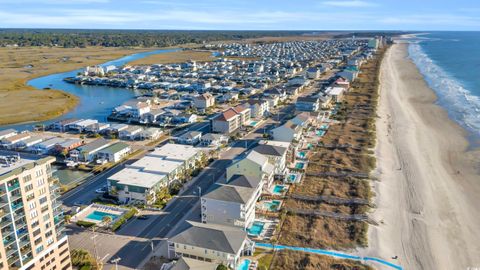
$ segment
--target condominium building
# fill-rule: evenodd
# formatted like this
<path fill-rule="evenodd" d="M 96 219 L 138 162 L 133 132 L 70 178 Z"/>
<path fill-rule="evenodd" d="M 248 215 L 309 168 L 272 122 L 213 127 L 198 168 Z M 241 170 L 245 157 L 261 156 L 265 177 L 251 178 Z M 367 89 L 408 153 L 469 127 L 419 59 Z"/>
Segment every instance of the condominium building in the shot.
<path fill-rule="evenodd" d="M 51 164 L 56 160 L 52 157 L 33 159 L 21 158 L 17 156 L 0 156 L 0 235 L 2 239 L 0 243 L 0 269 L 54 269 L 63 270 L 72 269 L 67 238 L 64 232 L 64 221 L 61 203 L 57 201 L 59 188 L 56 184 L 56 179 L 52 177 Z"/>

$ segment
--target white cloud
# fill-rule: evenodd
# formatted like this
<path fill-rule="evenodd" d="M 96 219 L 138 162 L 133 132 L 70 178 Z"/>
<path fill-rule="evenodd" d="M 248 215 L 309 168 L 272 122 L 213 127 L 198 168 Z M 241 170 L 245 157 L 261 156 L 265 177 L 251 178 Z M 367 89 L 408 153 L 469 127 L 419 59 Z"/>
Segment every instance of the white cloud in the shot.
<path fill-rule="evenodd" d="M 377 6 L 377 4 L 370 2 L 359 0 L 342 0 L 338 1 L 326 1 L 322 2 L 323 5 L 339 7 L 368 7 Z"/>

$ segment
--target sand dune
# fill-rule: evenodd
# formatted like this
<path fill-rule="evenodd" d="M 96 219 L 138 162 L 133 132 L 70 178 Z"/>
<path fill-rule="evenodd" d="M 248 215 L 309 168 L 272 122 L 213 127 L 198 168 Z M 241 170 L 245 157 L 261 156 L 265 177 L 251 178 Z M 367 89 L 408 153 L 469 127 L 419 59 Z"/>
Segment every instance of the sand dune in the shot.
<path fill-rule="evenodd" d="M 370 226 L 370 246 L 364 253 L 389 259 L 397 254 L 399 263 L 406 269 L 466 269 L 470 267 L 480 267 L 480 177 L 475 169 L 480 159 L 477 151 L 466 151 L 468 144 L 465 133 L 459 126 L 449 119 L 445 111 L 434 103 L 436 98 L 413 63 L 407 57 L 407 44 L 395 44 L 387 52 L 383 61 L 380 77 L 381 83 L 377 127 L 377 172 L 379 180 L 375 185 L 377 208 L 372 216 L 383 223 L 376 227 Z"/>

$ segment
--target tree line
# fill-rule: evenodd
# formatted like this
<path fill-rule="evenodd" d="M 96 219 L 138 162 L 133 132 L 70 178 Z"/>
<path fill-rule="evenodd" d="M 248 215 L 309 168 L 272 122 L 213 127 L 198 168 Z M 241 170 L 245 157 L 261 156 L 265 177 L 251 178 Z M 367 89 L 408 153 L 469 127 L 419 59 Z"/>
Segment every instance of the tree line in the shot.
<path fill-rule="evenodd" d="M 305 31 L 201 31 L 159 30 L 81 30 L 59 29 L 0 29 L 0 46 L 56 46 L 68 48 L 75 47 L 100 46 L 109 47 L 126 47 L 130 46 L 141 47 L 163 47 L 189 43 L 196 43 L 200 44 L 206 42 L 225 40 L 238 40 L 248 38 L 255 38 L 267 36 L 277 37 L 284 36 L 302 35 L 306 33 Z"/>

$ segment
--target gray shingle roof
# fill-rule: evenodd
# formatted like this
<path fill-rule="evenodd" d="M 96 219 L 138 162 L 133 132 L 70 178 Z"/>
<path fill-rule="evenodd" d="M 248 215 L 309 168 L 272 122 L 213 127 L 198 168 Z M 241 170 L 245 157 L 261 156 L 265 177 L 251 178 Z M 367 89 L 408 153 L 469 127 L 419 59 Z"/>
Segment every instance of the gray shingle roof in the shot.
<path fill-rule="evenodd" d="M 235 202 L 245 204 L 248 202 L 255 192 L 255 188 L 225 184 L 216 184 L 211 190 L 206 193 L 203 197 L 222 201 Z"/>
<path fill-rule="evenodd" d="M 227 181 L 228 185 L 231 185 L 243 187 L 256 188 L 261 181 L 262 180 L 256 177 L 241 175 L 235 174 Z"/>
<path fill-rule="evenodd" d="M 259 145 L 254 148 L 253 147 L 253 151 L 257 152 L 263 155 L 276 156 L 283 156 L 287 150 L 287 148 L 281 147 L 280 146 L 268 145 L 262 144 L 264 145 Z"/>
<path fill-rule="evenodd" d="M 189 226 L 184 230 L 171 238 L 170 239 L 171 242 L 193 246 L 232 254 L 237 254 L 242 247 L 247 238 L 247 233 L 238 227 L 218 225 L 216 224 L 205 224 L 191 221 L 187 221 Z"/>

